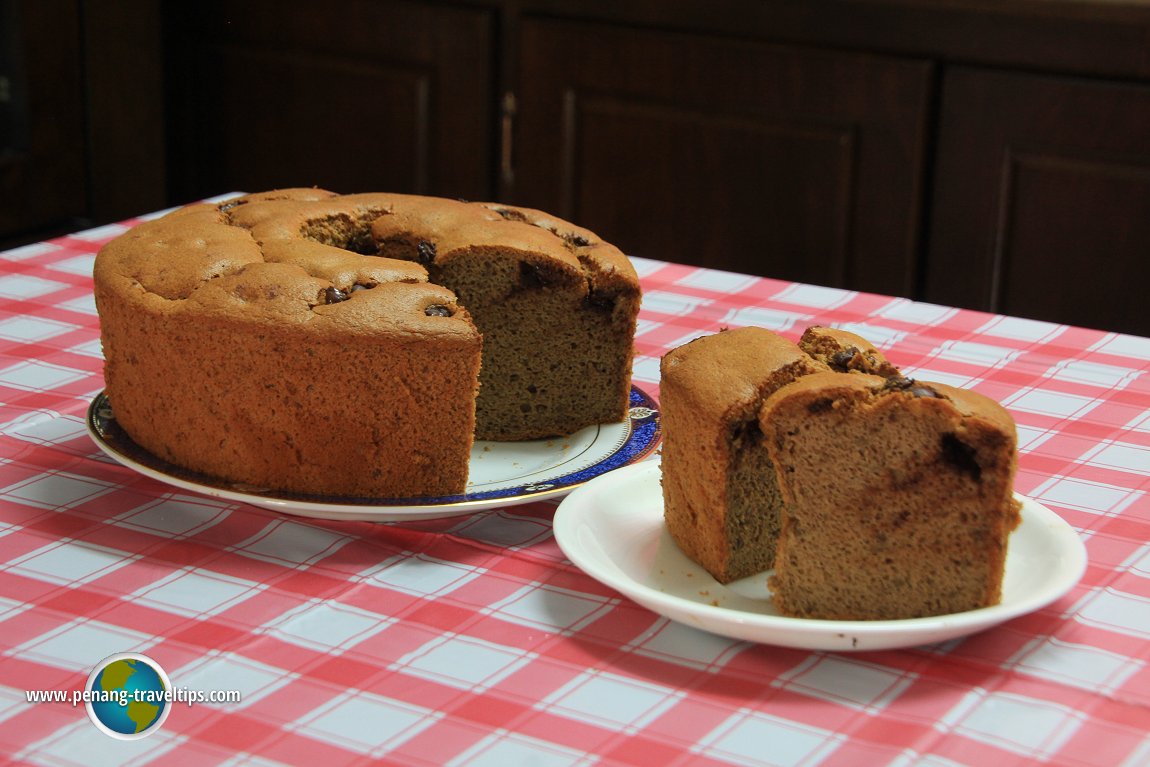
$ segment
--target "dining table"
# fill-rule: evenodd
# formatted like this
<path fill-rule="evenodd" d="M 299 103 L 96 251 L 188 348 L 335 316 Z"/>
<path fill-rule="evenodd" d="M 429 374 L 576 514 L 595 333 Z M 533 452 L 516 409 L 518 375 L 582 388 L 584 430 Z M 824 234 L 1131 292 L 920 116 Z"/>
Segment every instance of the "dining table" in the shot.
<path fill-rule="evenodd" d="M 91 272 L 100 247 L 161 211 L 0 252 L 0 762 L 37 765 L 614 765 L 871 766 L 1150 765 L 1150 338 L 677 263 L 644 253 L 631 258 L 644 291 L 634 340 L 633 389 L 647 399 L 641 418 L 657 427 L 661 356 L 700 336 L 746 326 L 765 327 L 795 341 L 811 325 L 845 328 L 873 342 L 907 377 L 971 389 L 1000 402 L 1014 418 L 1019 436 L 1015 493 L 1042 516 L 1029 523 L 1031 553 L 1011 539 L 1002 607 L 963 614 L 942 634 L 915 620 L 833 625 L 773 614 L 764 574 L 761 595 L 736 594 L 681 559 L 662 528 L 657 447 L 557 493 L 507 497 L 415 515 L 313 513 L 306 507 L 279 508 L 165 478 L 108 452 L 93 427 L 93 407 L 104 388 L 102 347 Z M 170 690 L 161 725 L 123 738 L 108 729 L 97 705 L 115 657 L 159 672 Z M 640 512 L 645 516 L 616 536 L 609 526 Z M 565 540 L 558 521 L 566 514 L 577 529 Z"/>

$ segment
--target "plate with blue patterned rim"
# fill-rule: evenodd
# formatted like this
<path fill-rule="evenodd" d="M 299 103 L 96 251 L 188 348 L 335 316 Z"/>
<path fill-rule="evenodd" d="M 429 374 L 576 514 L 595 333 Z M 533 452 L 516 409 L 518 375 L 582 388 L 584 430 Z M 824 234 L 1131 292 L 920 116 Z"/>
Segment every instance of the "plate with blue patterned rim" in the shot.
<path fill-rule="evenodd" d="M 464 493 L 450 496 L 407 498 L 352 498 L 280 493 L 227 482 L 185 470 L 164 461 L 135 443 L 116 422 L 112 405 L 103 391 L 92 400 L 87 413 L 87 429 L 98 447 L 113 460 L 144 475 L 179 488 L 299 516 L 338 520 L 393 522 L 414 521 L 469 514 L 483 510 L 560 497 L 592 479 L 615 469 L 640 462 L 654 454 L 662 436 L 659 405 L 637 386 L 631 386 L 628 418 L 622 422 L 591 426 L 566 437 L 518 442 L 477 441 L 472 448 L 468 483 Z"/>

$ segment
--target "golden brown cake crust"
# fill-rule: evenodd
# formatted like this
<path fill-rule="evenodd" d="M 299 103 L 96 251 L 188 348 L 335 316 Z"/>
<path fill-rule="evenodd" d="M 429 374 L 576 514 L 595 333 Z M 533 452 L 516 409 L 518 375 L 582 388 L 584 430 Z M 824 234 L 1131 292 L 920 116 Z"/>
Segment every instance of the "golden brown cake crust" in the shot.
<path fill-rule="evenodd" d="M 522 419 L 557 434 L 626 415 L 634 324 L 640 293 L 636 274 L 624 255 L 586 230 L 529 209 L 391 194 L 338 195 L 319 189 L 285 189 L 186 207 L 135 227 L 100 250 L 94 269 L 96 299 L 101 321 L 107 391 L 121 425 L 140 445 L 175 464 L 247 485 L 304 493 L 396 497 L 451 494 L 464 490 L 470 445 L 475 430 L 477 379 L 484 342 L 475 317 L 453 291 L 428 280 L 453 262 L 470 263 L 480 251 L 489 262 L 532 265 L 521 270 L 567 275 L 566 293 L 554 285 L 520 284 L 522 277 L 492 289 L 527 294 L 541 307 L 555 309 L 552 324 L 571 323 L 579 334 L 595 332 L 613 355 L 610 369 L 582 381 L 599 392 L 597 402 L 576 402 L 564 414 L 555 395 L 543 402 L 546 417 L 524 412 Z M 491 438 L 524 438 L 522 423 L 513 428 Z M 592 352 L 563 350 L 567 357 L 583 361 Z M 526 394 L 501 392 L 506 400 Z"/>
<path fill-rule="evenodd" d="M 722 331 L 695 339 L 667 353 L 661 361 L 661 390 L 669 386 L 682 394 L 698 417 L 712 422 L 722 420 L 733 411 L 742 411 L 759 402 L 763 384 L 779 370 L 793 364 L 809 362 L 809 357 L 791 341 L 771 331 L 754 326 Z"/>

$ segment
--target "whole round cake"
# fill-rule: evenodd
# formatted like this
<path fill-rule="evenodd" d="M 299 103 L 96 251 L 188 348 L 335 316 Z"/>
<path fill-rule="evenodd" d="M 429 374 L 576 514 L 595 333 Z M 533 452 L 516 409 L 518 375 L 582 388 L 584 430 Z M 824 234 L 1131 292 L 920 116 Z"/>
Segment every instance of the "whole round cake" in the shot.
<path fill-rule="evenodd" d="M 627 413 L 635 325 L 640 299 L 639 281 L 627 257 L 589 231 L 532 209 L 396 194 L 339 195 L 318 189 L 288 189 L 189 206 L 140 224 L 106 245 L 95 259 L 95 293 L 105 358 L 106 391 L 119 424 L 140 446 L 175 465 L 249 487 L 308 494 L 394 498 L 449 495 L 465 491 L 472 439 L 521 440 L 568 434 L 595 423 L 621 421 Z"/>

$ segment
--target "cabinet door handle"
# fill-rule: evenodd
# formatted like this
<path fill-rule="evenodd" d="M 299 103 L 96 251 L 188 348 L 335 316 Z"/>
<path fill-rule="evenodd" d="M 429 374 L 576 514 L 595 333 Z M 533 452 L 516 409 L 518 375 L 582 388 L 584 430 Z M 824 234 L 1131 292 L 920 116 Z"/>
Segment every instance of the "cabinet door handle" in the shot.
<path fill-rule="evenodd" d="M 513 145 L 513 134 L 514 120 L 517 108 L 516 97 L 513 92 L 508 92 L 503 95 L 501 109 L 500 163 L 500 171 L 502 183 L 509 188 L 514 182 Z"/>

